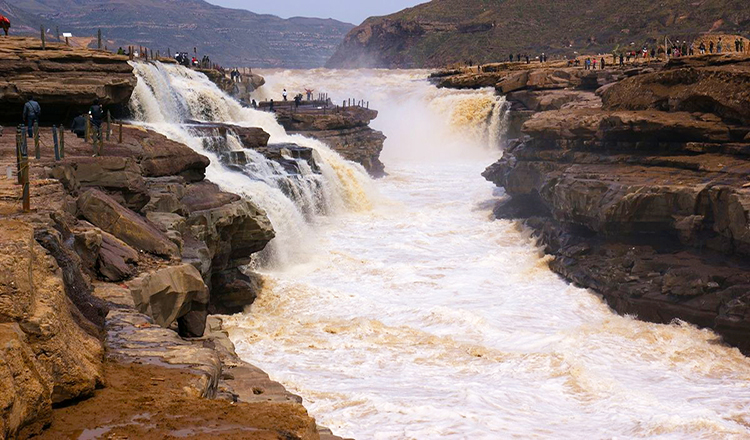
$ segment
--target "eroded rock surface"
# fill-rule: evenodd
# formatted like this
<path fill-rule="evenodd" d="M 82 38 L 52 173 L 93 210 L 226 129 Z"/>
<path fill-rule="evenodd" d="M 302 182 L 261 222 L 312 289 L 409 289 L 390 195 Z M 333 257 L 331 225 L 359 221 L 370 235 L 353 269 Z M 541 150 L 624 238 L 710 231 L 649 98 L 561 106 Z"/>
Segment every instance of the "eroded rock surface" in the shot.
<path fill-rule="evenodd" d="M 511 142 L 502 159 L 487 169 L 484 176 L 504 189 L 511 198 L 495 210 L 500 218 L 524 218 L 541 238 L 547 252 L 556 257 L 549 267 L 573 282 L 600 292 L 614 309 L 650 321 L 667 323 L 676 318 L 717 331 L 726 342 L 750 353 L 750 268 L 746 260 L 750 252 L 750 129 L 747 125 L 747 57 L 709 56 L 672 62 L 660 71 L 646 72 L 612 83 L 599 92 L 604 107 L 591 100 L 582 108 L 549 109 L 540 105 L 546 93 L 531 91 L 514 97 L 530 111 L 522 127 L 521 139 Z M 546 98 L 554 100 L 559 91 L 552 91 Z"/>

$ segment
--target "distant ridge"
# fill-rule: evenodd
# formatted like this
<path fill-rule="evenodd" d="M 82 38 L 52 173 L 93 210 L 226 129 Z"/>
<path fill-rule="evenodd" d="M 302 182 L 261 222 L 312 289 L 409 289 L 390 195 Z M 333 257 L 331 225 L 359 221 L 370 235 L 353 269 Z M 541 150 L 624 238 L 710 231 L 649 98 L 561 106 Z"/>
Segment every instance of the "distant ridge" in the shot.
<path fill-rule="evenodd" d="M 79 37 L 95 36 L 100 27 L 110 49 L 130 45 L 143 45 L 166 54 L 167 49 L 192 52 L 194 47 L 198 48 L 199 55 L 208 54 L 214 62 L 227 66 L 310 68 L 322 66 L 333 53 L 340 42 L 353 25 L 334 20 L 298 17 L 287 19 L 217 6 L 201 0 L 0 0 L 0 10 L 5 7 L 14 9 L 22 25 L 28 22 L 34 26 L 14 27 L 17 33 L 37 32 L 41 22 L 54 30 L 52 23 L 60 26 L 60 31 L 70 32 Z"/>
<path fill-rule="evenodd" d="M 571 55 L 575 52 L 610 52 L 618 45 L 643 44 L 670 35 L 673 39 L 686 38 L 710 31 L 746 35 L 750 32 L 750 3 L 746 0 L 455 0 L 433 0 L 427 3 L 387 16 L 370 18 L 350 32 L 328 63 L 327 67 L 437 67 L 470 60 L 482 63 L 507 60 L 510 53 L 536 56 L 542 53 Z"/>

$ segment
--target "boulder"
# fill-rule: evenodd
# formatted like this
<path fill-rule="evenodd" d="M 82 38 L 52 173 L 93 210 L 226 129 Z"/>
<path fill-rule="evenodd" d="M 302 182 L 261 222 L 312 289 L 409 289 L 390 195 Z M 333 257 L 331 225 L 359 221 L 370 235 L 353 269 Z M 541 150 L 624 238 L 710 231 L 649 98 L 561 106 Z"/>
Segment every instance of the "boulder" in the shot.
<path fill-rule="evenodd" d="M 140 312 L 151 316 L 158 325 L 166 328 L 192 311 L 195 304 L 199 310 L 207 308 L 209 299 L 208 290 L 198 270 L 192 264 L 183 264 L 178 266 L 172 266 L 142 275 L 128 283 L 136 307 Z M 203 334 L 201 328 L 197 333 Z"/>
<path fill-rule="evenodd" d="M 212 292 L 210 306 L 211 313 L 218 314 L 231 314 L 242 313 L 247 306 L 251 305 L 255 301 L 263 286 L 263 280 L 258 274 L 248 274 L 244 273 L 238 268 L 234 268 L 213 275 L 211 279 L 211 286 Z"/>
<path fill-rule="evenodd" d="M 104 156 L 100 157 L 77 157 L 73 159 L 67 159 L 59 165 L 55 166 L 52 171 L 52 177 L 59 179 L 69 191 L 76 191 L 80 188 L 100 188 L 112 193 L 119 193 L 128 208 L 138 211 L 148 203 L 150 198 L 147 191 L 146 185 L 139 166 L 134 159 L 122 157 Z"/>
<path fill-rule="evenodd" d="M 81 215 L 93 224 L 98 227 L 137 249 L 146 252 L 165 257 L 178 256 L 178 248 L 160 231 L 141 217 L 120 205 L 110 197 L 98 190 L 89 190 L 78 198 L 77 205 Z"/>

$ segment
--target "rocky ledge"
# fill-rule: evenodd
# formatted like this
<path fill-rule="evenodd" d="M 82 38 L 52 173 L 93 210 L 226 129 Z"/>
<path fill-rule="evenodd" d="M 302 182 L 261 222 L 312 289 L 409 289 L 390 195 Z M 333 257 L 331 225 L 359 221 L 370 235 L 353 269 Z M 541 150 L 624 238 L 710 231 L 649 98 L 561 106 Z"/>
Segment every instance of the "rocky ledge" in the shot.
<path fill-rule="evenodd" d="M 483 176 L 505 189 L 509 197 L 495 209 L 499 218 L 523 219 L 535 230 L 547 252 L 555 256 L 549 267 L 570 281 L 599 292 L 614 309 L 653 322 L 668 323 L 676 319 L 714 330 L 725 342 L 750 353 L 750 157 L 750 59 L 741 56 L 715 55 L 674 60 L 662 67 L 573 74 L 567 71 L 534 71 L 503 77 L 496 86 L 526 110 L 519 139 L 511 141 L 502 159 L 487 169 Z M 592 75 L 596 75 L 598 89 L 588 92 L 593 86 Z"/>
<path fill-rule="evenodd" d="M 275 236 L 265 212 L 236 195 L 224 192 L 203 178 L 209 159 L 161 135 L 135 126 L 124 126 L 122 142 L 105 141 L 102 156 L 92 157 L 92 146 L 73 136 L 66 136 L 64 160 L 53 160 L 51 129 L 41 128 L 42 159 L 31 159 L 31 213 L 21 213 L 20 188 L 14 179 L 0 179 L 0 325 L 0 432 L 3 438 L 69 438 L 93 431 L 119 438 L 159 439 L 171 436 L 186 438 L 246 438 L 251 433 L 259 438 L 309 439 L 334 438 L 329 432 L 318 427 L 297 398 L 261 371 L 238 358 L 219 320 L 208 313 L 240 311 L 254 300 L 262 280 L 242 269 Z M 0 136 L 0 168 L 16 170 L 15 136 Z"/>
<path fill-rule="evenodd" d="M 76 48 L 57 43 L 47 43 L 46 50 L 42 49 L 40 40 L 26 37 L 8 37 L 0 39 L 0 102 L 0 123 L 5 122 L 12 125 L 20 121 L 22 107 L 29 95 L 44 96 L 42 123 L 58 124 L 88 110 L 95 98 L 99 98 L 102 102 L 117 113 L 121 106 L 126 106 L 137 82 L 126 57 L 103 51 L 94 51 L 83 48 Z"/>
<path fill-rule="evenodd" d="M 384 134 L 369 127 L 369 123 L 378 116 L 378 111 L 358 106 L 332 108 L 321 106 L 304 106 L 294 110 L 290 107 L 281 107 L 277 109 L 278 122 L 291 134 L 301 134 L 324 142 L 346 159 L 360 164 L 374 177 L 384 177 L 385 169 L 379 158 L 386 138 Z"/>

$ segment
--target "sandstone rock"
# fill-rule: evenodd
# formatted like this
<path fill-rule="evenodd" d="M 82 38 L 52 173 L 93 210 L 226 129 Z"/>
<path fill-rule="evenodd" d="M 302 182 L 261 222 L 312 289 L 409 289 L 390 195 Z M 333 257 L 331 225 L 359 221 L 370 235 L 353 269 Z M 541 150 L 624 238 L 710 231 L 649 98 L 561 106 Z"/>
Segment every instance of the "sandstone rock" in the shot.
<path fill-rule="evenodd" d="M 101 157 L 90 157 L 67 159 L 52 170 L 52 176 L 59 179 L 69 191 L 75 191 L 79 188 L 100 188 L 110 192 L 120 192 L 127 207 L 137 211 L 147 204 L 149 199 L 145 183 L 139 165 L 131 158 L 103 156 Z"/>
<path fill-rule="evenodd" d="M 253 303 L 262 289 L 263 281 L 261 277 L 253 274 L 249 275 L 244 273 L 239 269 L 236 268 L 220 272 L 212 276 L 211 281 L 212 291 L 210 307 L 211 313 L 226 314 L 242 313 L 246 307 Z"/>
<path fill-rule="evenodd" d="M 79 197 L 77 204 L 82 215 L 90 222 L 139 250 L 166 257 L 178 255 L 178 249 L 164 234 L 133 212 L 119 205 L 110 197 L 97 190 L 90 190 Z"/>
<path fill-rule="evenodd" d="M 3 391 L 0 395 L 0 417 L 6 431 L 19 430 L 32 433 L 48 420 L 51 404 L 90 395 L 102 380 L 102 348 L 98 338 L 89 334 L 77 323 L 87 320 L 70 300 L 58 263 L 34 239 L 33 230 L 29 225 L 17 220 L 0 220 L 3 233 L 0 239 L 0 289 L 0 317 L 3 345 L 0 349 L 0 381 L 3 385 Z"/>
<path fill-rule="evenodd" d="M 0 86 L 4 103 L 0 111 L 0 119 L 17 122 L 27 95 L 32 93 L 43 106 L 42 121 L 50 120 L 57 124 L 69 115 L 86 112 L 97 97 L 105 105 L 126 105 L 137 82 L 126 57 L 118 56 L 107 52 L 67 46 L 61 44 L 48 42 L 46 51 L 41 50 L 38 38 L 25 38 L 13 37 L 0 39 Z"/>
<path fill-rule="evenodd" d="M 50 424 L 52 411 L 50 396 L 50 381 L 41 375 L 43 368 L 30 348 L 26 337 L 17 323 L 1 323 L 0 328 L 0 363 L 0 387 L 3 391 L 0 395 L 0 434 L 4 438 L 25 438 L 41 432 L 45 425 Z"/>
<path fill-rule="evenodd" d="M 107 279 L 111 281 L 121 281 L 132 277 L 135 273 L 133 265 L 137 264 L 139 258 L 138 253 L 126 244 L 110 234 L 102 231 L 102 242 L 99 250 L 98 269 L 99 273 Z"/>
<path fill-rule="evenodd" d="M 676 63 L 673 68 L 627 79 L 608 89 L 602 96 L 605 108 L 612 110 L 640 110 L 653 109 L 665 111 L 671 111 L 711 113 L 718 115 L 726 122 L 750 125 L 750 92 L 747 85 L 750 81 L 750 62 L 738 63 L 736 58 L 734 63 L 725 65 L 707 65 L 703 67 L 682 66 Z"/>
<path fill-rule="evenodd" d="M 179 266 L 172 266 L 142 275 L 132 281 L 128 284 L 131 290 L 136 307 L 139 311 L 152 317 L 157 324 L 165 328 L 170 326 L 176 321 L 190 312 L 194 304 L 201 304 L 207 306 L 209 298 L 207 288 L 198 270 L 190 264 L 184 264 Z"/>

